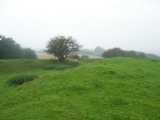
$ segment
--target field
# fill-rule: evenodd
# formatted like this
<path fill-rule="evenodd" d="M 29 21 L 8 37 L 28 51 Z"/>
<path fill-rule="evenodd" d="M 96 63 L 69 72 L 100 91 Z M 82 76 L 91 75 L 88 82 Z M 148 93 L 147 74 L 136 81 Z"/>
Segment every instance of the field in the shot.
<path fill-rule="evenodd" d="M 53 59 L 39 60 L 0 60 L 0 120 L 71 120 L 160 120 L 160 60 L 152 59 L 145 59 L 123 58 L 117 57 L 119 58 L 103 59 L 89 59 L 77 61 L 66 61 L 62 64 Z M 20 85 L 7 85 L 8 81 L 22 75 L 34 75 L 39 76 L 33 80 Z"/>
<path fill-rule="evenodd" d="M 40 59 L 51 59 L 55 58 L 55 57 L 51 55 L 44 52 L 36 52 L 37 58 Z"/>
<path fill-rule="evenodd" d="M 36 52 L 37 58 L 40 59 L 54 59 L 56 58 L 52 55 L 48 54 L 44 52 Z M 97 56 L 91 55 L 89 55 L 89 58 L 102 58 Z M 82 54 L 78 55 L 81 56 L 81 55 Z"/>

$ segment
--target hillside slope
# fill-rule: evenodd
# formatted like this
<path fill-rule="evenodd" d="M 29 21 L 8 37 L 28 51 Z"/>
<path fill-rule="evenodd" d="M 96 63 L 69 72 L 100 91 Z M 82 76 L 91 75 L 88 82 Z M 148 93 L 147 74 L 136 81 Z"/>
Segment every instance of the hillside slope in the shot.
<path fill-rule="evenodd" d="M 40 76 L 33 81 L 17 86 L 8 86 L 4 83 L 12 76 L 17 74 L 14 73 L 6 74 L 7 69 L 3 73 L 0 78 L 1 78 L 0 87 L 1 85 L 0 100 L 0 119 L 5 120 L 9 119 L 13 120 L 38 119 L 42 120 L 46 119 L 69 120 L 111 120 L 123 120 L 134 119 L 138 120 L 145 119 L 149 119 L 156 120 L 160 119 L 160 60 L 144 59 L 120 58 L 114 58 L 110 59 L 92 59 L 80 61 L 81 65 L 78 67 L 66 70 L 59 71 L 57 70 L 45 70 L 41 68 L 41 64 L 40 66 L 30 72 Z M 18 74 L 24 74 L 26 69 L 25 66 L 22 70 Z M 14 68 L 12 69 L 17 69 L 18 67 Z"/>

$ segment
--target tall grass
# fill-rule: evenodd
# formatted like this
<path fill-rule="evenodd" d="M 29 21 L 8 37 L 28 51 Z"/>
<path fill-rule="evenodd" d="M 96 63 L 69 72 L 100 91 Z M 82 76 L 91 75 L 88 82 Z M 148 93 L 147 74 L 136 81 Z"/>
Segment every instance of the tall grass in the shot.
<path fill-rule="evenodd" d="M 20 75 L 22 76 L 17 76 L 13 77 L 7 81 L 7 83 L 9 86 L 16 85 L 20 85 L 33 80 L 39 77 L 36 75 Z"/>

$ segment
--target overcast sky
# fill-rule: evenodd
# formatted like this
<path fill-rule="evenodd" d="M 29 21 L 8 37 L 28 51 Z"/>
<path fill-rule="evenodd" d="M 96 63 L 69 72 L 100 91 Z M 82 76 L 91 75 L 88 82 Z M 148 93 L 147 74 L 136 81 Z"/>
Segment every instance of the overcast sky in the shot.
<path fill-rule="evenodd" d="M 134 50 L 152 53 L 160 55 L 160 0 L 0 0 L 0 34 L 4 35 L 7 37 L 11 37 L 18 43 L 23 47 L 27 47 L 38 50 L 45 48 L 47 42 L 53 37 L 59 35 L 71 36 L 77 40 L 84 48 L 94 49 L 97 45 L 107 49 L 115 47 L 119 47 L 125 50 Z"/>

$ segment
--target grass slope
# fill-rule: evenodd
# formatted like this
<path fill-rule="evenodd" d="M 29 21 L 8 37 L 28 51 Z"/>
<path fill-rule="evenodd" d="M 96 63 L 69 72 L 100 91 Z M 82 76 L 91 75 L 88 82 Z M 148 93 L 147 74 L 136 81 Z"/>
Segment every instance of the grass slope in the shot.
<path fill-rule="evenodd" d="M 113 58 L 111 59 L 92 59 L 80 61 L 81 65 L 78 67 L 66 70 L 59 71 L 57 70 L 44 70 L 43 68 L 44 64 L 49 64 L 52 62 L 46 60 L 42 61 L 40 60 L 34 61 L 32 66 L 25 66 L 24 61 L 19 60 L 7 61 L 0 61 L 0 80 L 0 85 L 1 89 L 0 94 L 0 120 L 6 120 L 8 119 L 15 120 L 35 119 L 40 120 L 48 119 L 61 120 L 97 120 L 126 120 L 130 119 L 143 120 L 156 120 L 160 119 L 160 60 L 144 59 L 122 58 Z M 6 81 L 12 76 L 19 74 L 24 74 L 25 71 L 39 76 L 38 78 L 30 82 L 17 86 L 12 86 L 10 87 L 5 85 Z M 3 63 L 4 64 L 8 65 L 5 70 L 2 66 Z"/>

